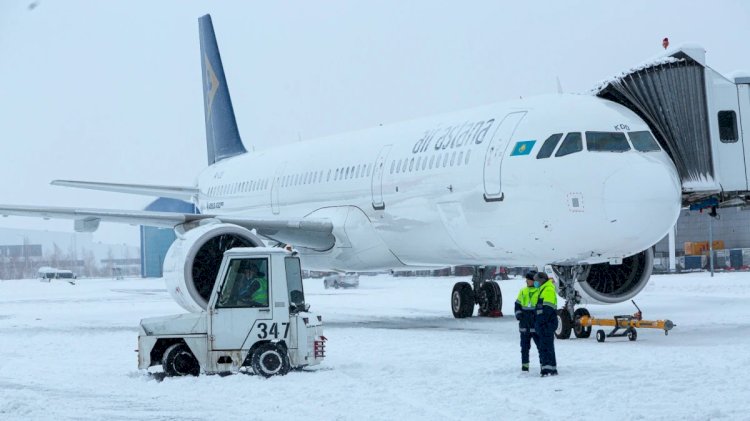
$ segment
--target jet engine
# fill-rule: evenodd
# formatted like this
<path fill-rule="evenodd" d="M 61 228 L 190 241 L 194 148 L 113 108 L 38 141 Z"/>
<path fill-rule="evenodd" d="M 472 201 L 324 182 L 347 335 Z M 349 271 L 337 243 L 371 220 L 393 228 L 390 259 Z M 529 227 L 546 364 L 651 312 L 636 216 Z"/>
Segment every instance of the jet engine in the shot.
<path fill-rule="evenodd" d="M 653 269 L 653 250 L 650 248 L 642 252 L 623 259 L 621 264 L 602 263 L 585 266 L 576 283 L 575 287 L 585 301 L 592 303 L 614 304 L 628 300 L 637 295 L 647 284 Z"/>
<path fill-rule="evenodd" d="M 263 246 L 262 241 L 250 231 L 237 225 L 222 223 L 211 223 L 199 226 L 183 233 L 178 233 L 177 238 L 166 253 L 163 269 L 163 274 L 168 290 L 176 302 L 185 309 L 191 312 L 199 312 L 205 310 L 219 271 L 224 252 L 230 248 L 241 247 L 254 247 Z"/>

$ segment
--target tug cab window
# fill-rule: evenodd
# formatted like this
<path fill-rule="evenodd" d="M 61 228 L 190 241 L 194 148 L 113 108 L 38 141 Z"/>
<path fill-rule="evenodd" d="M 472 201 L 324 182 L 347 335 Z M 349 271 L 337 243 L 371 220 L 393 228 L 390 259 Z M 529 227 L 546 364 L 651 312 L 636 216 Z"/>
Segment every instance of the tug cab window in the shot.
<path fill-rule="evenodd" d="M 550 157 L 554 151 L 559 142 L 562 137 L 562 133 L 557 133 L 559 134 L 554 134 L 545 140 L 537 155 L 536 159 L 542 159 Z"/>
<path fill-rule="evenodd" d="M 661 150 L 657 142 L 649 131 L 639 131 L 637 132 L 629 132 L 628 134 L 632 143 L 634 148 L 639 151 L 644 152 L 658 151 Z"/>
<path fill-rule="evenodd" d="M 722 143 L 734 143 L 738 141 L 738 135 L 736 113 L 732 110 L 727 111 L 719 111 L 718 116 L 720 139 Z"/>
<path fill-rule="evenodd" d="M 265 308 L 269 307 L 269 289 L 267 273 L 268 271 L 268 259 L 255 258 L 253 259 L 232 259 L 229 264 L 225 279 L 220 292 L 217 304 L 217 308 L 239 308 L 258 307 Z"/>
<path fill-rule="evenodd" d="M 574 153 L 579 152 L 583 150 L 583 146 L 581 133 L 568 133 L 565 137 L 560 147 L 555 155 L 556 157 L 560 157 Z"/>
<path fill-rule="evenodd" d="M 601 152 L 624 152 L 631 149 L 624 132 L 586 132 L 587 147 L 588 151 Z"/>

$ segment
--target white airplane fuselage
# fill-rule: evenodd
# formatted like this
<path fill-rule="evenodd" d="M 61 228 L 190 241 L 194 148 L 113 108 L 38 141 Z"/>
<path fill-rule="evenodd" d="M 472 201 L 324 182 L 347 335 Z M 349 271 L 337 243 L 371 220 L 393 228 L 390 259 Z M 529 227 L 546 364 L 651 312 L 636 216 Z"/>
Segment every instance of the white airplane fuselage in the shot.
<path fill-rule="evenodd" d="M 632 148 L 625 152 L 598 152 L 586 150 L 585 132 L 622 132 L 649 131 L 647 124 L 629 109 L 609 101 L 586 95 L 553 95 L 498 104 L 314 140 L 291 143 L 263 151 L 240 155 L 212 164 L 198 176 L 198 207 L 202 213 L 283 219 L 301 217 L 333 220 L 336 245 L 325 252 L 300 248 L 305 266 L 311 269 L 370 270 L 408 266 L 485 265 L 528 266 L 551 263 L 602 263 L 627 257 L 653 246 L 673 227 L 679 214 L 681 187 L 675 166 L 664 151 L 641 152 Z M 583 150 L 569 155 L 536 159 L 542 144 L 551 134 L 575 132 L 584 134 Z"/>

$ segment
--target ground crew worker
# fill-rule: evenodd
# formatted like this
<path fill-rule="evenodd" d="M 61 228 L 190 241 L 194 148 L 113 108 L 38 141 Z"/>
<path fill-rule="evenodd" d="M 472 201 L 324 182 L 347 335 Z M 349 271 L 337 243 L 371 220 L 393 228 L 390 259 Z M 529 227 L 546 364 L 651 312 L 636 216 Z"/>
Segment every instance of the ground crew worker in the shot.
<path fill-rule="evenodd" d="M 532 305 L 536 308 L 535 317 L 535 330 L 538 337 L 538 346 L 541 368 L 541 376 L 544 377 L 550 375 L 554 376 L 558 374 L 557 370 L 554 346 L 555 332 L 558 326 L 557 307 L 557 295 L 554 284 L 550 280 L 544 272 L 538 272 L 534 277 L 534 284 L 539 290 L 532 300 Z"/>
<path fill-rule="evenodd" d="M 254 264 L 250 263 L 244 269 L 240 277 L 239 282 L 240 287 L 239 294 L 239 301 L 244 305 L 248 305 L 252 307 L 268 307 L 268 283 L 267 279 L 264 275 L 260 274 L 257 268 Z"/>
<path fill-rule="evenodd" d="M 536 308 L 531 304 L 533 296 L 537 294 L 537 288 L 534 287 L 534 278 L 535 272 L 529 272 L 525 274 L 526 282 L 526 286 L 519 291 L 518 297 L 515 303 L 515 314 L 516 318 L 519 322 L 519 326 L 522 361 L 522 372 L 529 372 L 529 354 L 532 339 L 537 349 L 539 348 L 538 339 L 534 325 Z"/>

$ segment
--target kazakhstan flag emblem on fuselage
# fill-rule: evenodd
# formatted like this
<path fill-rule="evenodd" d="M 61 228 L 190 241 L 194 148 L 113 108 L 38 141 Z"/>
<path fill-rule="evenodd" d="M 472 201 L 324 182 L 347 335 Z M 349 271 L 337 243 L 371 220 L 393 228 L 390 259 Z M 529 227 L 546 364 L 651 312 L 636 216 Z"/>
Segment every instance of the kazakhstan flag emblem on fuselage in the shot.
<path fill-rule="evenodd" d="M 529 155 L 535 143 L 535 140 L 526 140 L 524 141 L 518 141 L 515 145 L 511 153 L 511 156 L 516 156 Z"/>

